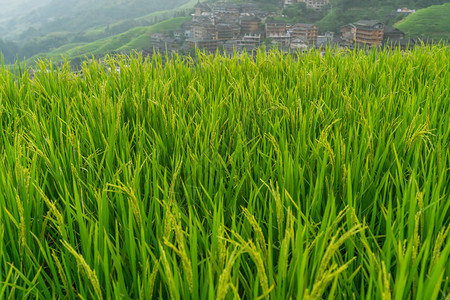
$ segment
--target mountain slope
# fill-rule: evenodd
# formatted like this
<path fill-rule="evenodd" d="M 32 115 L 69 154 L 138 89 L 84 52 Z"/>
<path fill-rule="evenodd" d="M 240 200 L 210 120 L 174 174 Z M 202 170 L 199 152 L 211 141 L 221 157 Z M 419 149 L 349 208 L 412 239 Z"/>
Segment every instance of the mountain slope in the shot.
<path fill-rule="evenodd" d="M 401 21 L 396 26 L 397 28 L 405 32 L 408 36 L 413 37 L 431 38 L 438 40 L 443 39 L 450 40 L 450 3 L 445 3 L 447 4 L 433 6 L 420 10 Z"/>
<path fill-rule="evenodd" d="M 1 6 L 0 14 L 0 22 L 16 17 L 20 15 L 24 15 L 29 13 L 32 11 L 47 4 L 52 0 L 13 0 L 15 1 L 7 0 L 0 0 L 0 8 Z"/>
<path fill-rule="evenodd" d="M 189 2 L 189 0 L 99 0 L 53 0 L 49 3 L 39 8 L 28 14 L 10 21 L 6 25 L 7 29 L 0 33 L 4 37 L 21 42 L 25 42 L 35 37 L 42 36 L 52 32 L 58 32 L 62 31 L 77 32 L 83 31 L 97 26 L 106 25 L 123 20 L 131 19 L 146 15 L 152 12 L 174 8 Z"/>
<path fill-rule="evenodd" d="M 384 22 L 388 25 L 392 25 L 402 19 L 405 15 L 396 15 L 395 11 L 399 8 L 407 7 L 411 9 L 419 9 L 449 2 L 450 0 L 330 0 L 330 9 L 323 19 L 317 22 L 316 23 L 322 31 L 330 31 L 339 32 L 341 26 L 363 19 L 376 19 Z M 443 16 L 443 20 L 448 19 L 450 15 Z"/>
<path fill-rule="evenodd" d="M 91 56 L 99 57 L 109 53 L 122 52 L 127 52 L 133 50 L 142 50 L 151 48 L 150 39 L 150 34 L 174 30 L 178 28 L 186 21 L 190 19 L 189 17 L 179 17 L 170 19 L 151 26 L 141 27 L 137 27 L 120 34 L 111 37 L 100 39 L 94 42 L 88 43 L 77 43 L 67 44 L 47 53 L 40 54 L 29 59 L 29 65 L 38 58 L 48 58 L 63 57 L 69 60 L 80 59 Z"/>

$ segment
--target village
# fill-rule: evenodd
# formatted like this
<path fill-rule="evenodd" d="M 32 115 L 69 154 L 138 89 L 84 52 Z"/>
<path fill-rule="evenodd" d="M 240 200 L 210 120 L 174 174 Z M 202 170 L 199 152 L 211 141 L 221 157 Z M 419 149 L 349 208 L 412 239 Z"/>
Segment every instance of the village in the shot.
<path fill-rule="evenodd" d="M 152 51 L 165 52 L 172 52 L 179 51 L 188 52 L 197 48 L 211 52 L 221 51 L 225 53 L 242 52 L 250 52 L 264 45 L 267 49 L 275 47 L 284 51 L 307 51 L 314 48 L 323 49 L 327 47 L 352 48 L 359 46 L 378 47 L 388 45 L 399 46 L 403 49 L 414 44 L 413 40 L 406 39 L 404 33 L 394 27 L 386 26 L 383 22 L 376 20 L 361 20 L 341 27 L 340 32 L 322 32 L 316 25 L 301 23 L 290 24 L 280 19 L 279 13 L 262 10 L 260 4 L 251 2 L 243 3 L 221 2 L 210 3 L 198 2 L 195 6 L 195 10 L 190 21 L 183 24 L 182 28 L 170 33 L 158 33 L 150 36 Z M 286 7 L 302 1 L 308 9 L 320 10 L 329 5 L 328 0 L 282 0 L 279 6 Z M 410 14 L 415 12 L 406 8 L 396 10 L 400 14 Z"/>
<path fill-rule="evenodd" d="M 403 32 L 378 20 L 362 20 L 342 26 L 339 32 L 324 32 L 320 35 L 320 29 L 315 24 L 303 23 L 296 23 L 292 24 L 279 19 L 279 13 L 261 9 L 260 3 L 248 2 L 244 3 L 222 2 L 198 2 L 195 6 L 190 20 L 184 23 L 180 29 L 169 32 L 150 34 L 150 47 L 142 52 L 145 57 L 150 57 L 157 53 L 162 54 L 178 53 L 184 55 L 193 55 L 197 49 L 214 54 L 218 51 L 226 55 L 239 54 L 245 52 L 249 54 L 254 53 L 263 46 L 267 50 L 275 48 L 285 52 L 297 53 L 317 49 L 324 51 L 327 47 L 337 49 L 353 49 L 357 47 L 371 47 L 393 46 L 405 50 L 414 46 L 415 40 L 406 38 Z M 298 2 L 304 2 L 308 9 L 321 10 L 329 4 L 327 0 L 282 0 L 280 7 L 287 7 Z M 399 14 L 410 14 L 416 11 L 403 8 L 395 12 Z M 104 69 L 108 72 L 115 72 L 120 73 L 120 67 L 113 69 Z M 30 77 L 33 78 L 38 71 L 30 68 Z M 82 71 L 76 71 L 75 76 L 83 77 Z M 88 63 L 93 61 L 89 58 Z"/>

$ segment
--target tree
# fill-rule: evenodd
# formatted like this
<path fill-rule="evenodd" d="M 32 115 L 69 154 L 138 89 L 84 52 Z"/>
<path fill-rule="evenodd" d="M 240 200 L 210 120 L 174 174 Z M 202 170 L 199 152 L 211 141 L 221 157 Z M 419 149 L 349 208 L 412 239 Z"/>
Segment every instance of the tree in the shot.
<path fill-rule="evenodd" d="M 11 63 L 15 62 L 18 54 L 18 49 L 19 51 L 18 45 L 13 42 L 0 39 L 0 52 L 2 53 L 3 57 L 5 63 Z"/>

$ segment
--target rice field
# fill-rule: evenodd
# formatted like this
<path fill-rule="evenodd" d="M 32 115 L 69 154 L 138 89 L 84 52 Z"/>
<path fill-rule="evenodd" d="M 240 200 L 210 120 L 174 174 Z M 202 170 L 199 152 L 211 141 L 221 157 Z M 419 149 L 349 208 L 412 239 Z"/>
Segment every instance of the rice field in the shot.
<path fill-rule="evenodd" d="M 0 299 L 450 299 L 450 48 L 445 46 L 420 47 L 407 52 L 381 50 L 345 52 L 329 50 L 323 55 L 313 51 L 296 59 L 291 55 L 259 52 L 255 57 L 198 54 L 194 59 L 177 56 L 144 60 L 138 56 L 126 56 L 83 65 L 83 77 L 74 75 L 67 64 L 56 70 L 50 62 L 42 62 L 33 80 L 19 64 L 13 72 L 1 67 L 0 82 Z"/>

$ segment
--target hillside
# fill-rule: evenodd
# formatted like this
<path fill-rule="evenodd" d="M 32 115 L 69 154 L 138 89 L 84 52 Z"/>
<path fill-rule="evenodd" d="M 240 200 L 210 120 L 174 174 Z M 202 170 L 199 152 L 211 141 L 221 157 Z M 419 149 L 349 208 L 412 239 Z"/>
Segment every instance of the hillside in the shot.
<path fill-rule="evenodd" d="M 141 27 L 137 27 L 120 34 L 105 38 L 89 43 L 73 43 L 67 44 L 46 53 L 41 53 L 27 60 L 30 65 L 36 58 L 47 58 L 64 57 L 69 60 L 80 59 L 91 56 L 101 57 L 109 53 L 116 53 L 127 52 L 131 50 L 143 50 L 151 48 L 150 39 L 150 34 L 174 30 L 178 28 L 186 21 L 190 19 L 189 17 L 180 17 L 167 20 L 151 26 Z"/>
<path fill-rule="evenodd" d="M 448 0 L 371 0 L 330 0 L 331 6 L 329 10 L 323 18 L 316 23 L 322 31 L 330 31 L 339 32 L 341 26 L 364 19 L 376 19 L 381 21 L 388 25 L 392 25 L 404 18 L 404 15 L 396 15 L 395 12 L 398 8 L 407 7 L 411 9 L 418 9 L 430 6 L 436 4 L 441 4 L 450 1 Z M 448 14 L 441 17 L 442 22 L 448 19 L 449 15 Z"/>
<path fill-rule="evenodd" d="M 0 31 L 1 29 L 1 25 L 5 22 L 11 19 L 21 15 L 25 15 L 38 8 L 47 4 L 52 0 L 0 0 Z"/>
<path fill-rule="evenodd" d="M 375 19 L 380 20 L 386 23 L 390 23 L 392 12 L 396 10 L 396 6 L 392 4 L 382 5 L 367 7 L 357 7 L 343 8 L 338 6 L 332 7 L 324 17 L 320 20 L 316 22 L 321 31 L 328 31 L 339 32 L 341 26 L 358 21 L 364 19 Z"/>
<path fill-rule="evenodd" d="M 67 31 L 75 33 L 81 32 L 97 26 L 103 26 L 125 20 L 137 18 L 153 12 L 176 8 L 190 1 L 188 0 L 168 0 L 164 1 L 156 0 L 102 0 L 98 1 L 90 0 L 69 0 L 65 1 L 53 0 L 51 2 L 27 14 L 18 17 L 3 25 L 3 31 L 0 31 L 0 36 L 19 42 L 25 42 L 30 40 L 35 37 L 39 37 L 51 33 L 56 32 Z"/>
<path fill-rule="evenodd" d="M 151 12 L 147 14 L 140 13 L 136 18 L 128 18 L 125 12 L 118 20 L 112 21 L 106 24 L 98 25 L 92 24 L 84 26 L 85 30 L 74 30 L 78 27 L 72 23 L 72 28 L 59 27 L 45 30 L 43 28 L 28 30 L 25 34 L 21 35 L 22 42 L 13 42 L 7 39 L 2 41 L 2 35 L 0 31 L 0 50 L 4 55 L 5 63 L 13 63 L 17 56 L 21 59 L 33 57 L 39 54 L 51 54 L 51 52 L 58 52 L 58 48 L 69 49 L 76 45 L 83 45 L 113 37 L 139 27 L 148 27 L 169 19 L 187 15 L 195 4 L 197 0 L 173 0 L 182 4 L 169 9 Z M 16 20 L 16 25 L 20 27 L 27 27 L 26 23 Z M 58 22 L 68 22 L 60 19 Z"/>
<path fill-rule="evenodd" d="M 438 40 L 443 39 L 450 40 L 450 2 L 442 5 L 434 6 L 419 10 L 415 13 L 409 16 L 395 25 L 399 29 L 405 32 L 410 37 L 432 38 Z"/>
<path fill-rule="evenodd" d="M 71 58 L 77 58 L 92 54 L 101 55 L 111 52 L 120 52 L 132 49 L 145 49 L 144 45 L 148 45 L 148 40 L 141 33 L 146 30 L 155 34 L 156 29 L 169 30 L 174 29 L 173 25 L 178 23 L 177 19 L 163 24 L 161 21 L 190 15 L 197 0 L 169 0 L 164 2 L 157 0 L 117 0 L 113 1 L 71 0 L 64 3 L 58 0 L 40 0 L 52 2 L 37 9 L 23 17 L 12 20 L 8 24 L 8 30 L 0 29 L 0 37 L 15 37 L 16 41 L 0 39 L 0 50 L 3 51 L 5 63 L 13 63 L 18 55 L 20 59 L 40 56 L 45 57 L 65 55 Z M 313 23 L 317 25 L 320 33 L 331 31 L 338 35 L 342 25 L 355 22 L 362 19 L 378 19 L 390 27 L 406 16 L 395 13 L 397 8 L 406 6 L 417 9 L 428 5 L 445 2 L 450 0 L 370 0 L 330 0 L 330 4 L 319 11 L 307 8 L 303 2 L 283 8 L 277 5 L 278 1 L 262 0 L 257 2 L 259 8 L 270 13 L 271 20 L 283 20 L 290 24 L 301 23 Z M 436 11 L 427 18 L 428 26 L 422 26 L 422 21 L 406 21 L 398 25 L 412 28 L 406 29 L 410 36 L 429 36 L 435 38 L 442 38 L 449 34 L 447 18 L 448 10 Z M 158 23 L 162 24 L 154 28 L 148 28 Z M 243 2 L 242 0 L 230 1 L 231 2 Z M 21 0 L 23 4 L 28 0 Z M 168 28 L 164 29 L 165 24 Z"/>

